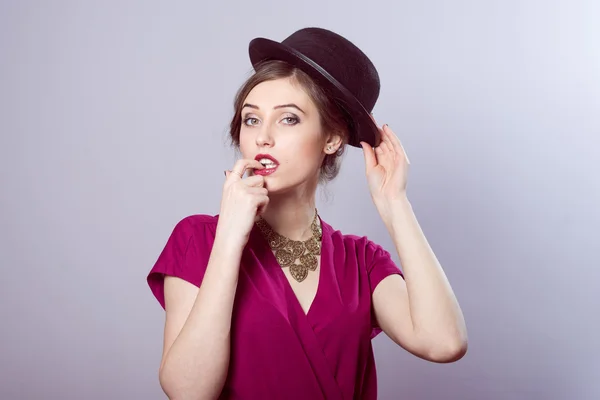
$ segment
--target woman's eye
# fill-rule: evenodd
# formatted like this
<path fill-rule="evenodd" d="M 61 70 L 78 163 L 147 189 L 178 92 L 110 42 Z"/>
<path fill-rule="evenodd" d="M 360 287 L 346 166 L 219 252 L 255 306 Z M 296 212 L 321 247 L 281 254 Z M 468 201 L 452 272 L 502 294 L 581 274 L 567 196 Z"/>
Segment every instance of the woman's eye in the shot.
<path fill-rule="evenodd" d="M 290 125 L 294 125 L 298 123 L 298 118 L 294 117 L 285 117 L 283 120 L 285 124 Z"/>
<path fill-rule="evenodd" d="M 253 117 L 249 117 L 244 119 L 244 124 L 250 126 L 252 126 L 258 123 L 258 119 Z"/>

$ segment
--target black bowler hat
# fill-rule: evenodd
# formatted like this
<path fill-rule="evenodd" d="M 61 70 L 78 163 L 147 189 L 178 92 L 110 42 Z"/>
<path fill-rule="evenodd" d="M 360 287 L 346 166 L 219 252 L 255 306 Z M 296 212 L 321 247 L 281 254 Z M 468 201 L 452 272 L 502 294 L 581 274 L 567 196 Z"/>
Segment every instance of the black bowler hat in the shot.
<path fill-rule="evenodd" d="M 380 90 L 380 84 L 378 72 L 368 57 L 356 46 L 348 40 L 338 34 L 322 28 L 305 28 L 295 32 L 280 43 L 266 38 L 254 38 L 249 45 L 249 53 L 251 62 L 254 67 L 261 62 L 271 60 L 279 60 L 287 62 L 305 72 L 319 84 L 328 89 L 338 104 L 350 114 L 353 123 L 349 128 L 350 139 L 348 144 L 355 147 L 360 147 L 360 141 L 364 141 L 374 147 L 378 146 L 381 140 L 379 130 L 370 115 L 378 98 Z"/>

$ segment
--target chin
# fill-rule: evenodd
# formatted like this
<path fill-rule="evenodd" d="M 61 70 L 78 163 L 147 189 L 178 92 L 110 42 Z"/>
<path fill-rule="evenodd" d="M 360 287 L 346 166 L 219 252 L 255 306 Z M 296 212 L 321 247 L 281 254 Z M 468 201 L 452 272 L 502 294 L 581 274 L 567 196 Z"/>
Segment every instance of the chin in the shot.
<path fill-rule="evenodd" d="M 268 191 L 270 196 L 271 195 L 285 193 L 286 191 L 290 189 L 290 187 L 285 185 L 282 186 L 277 180 L 266 176 L 265 181 L 265 187 Z"/>
<path fill-rule="evenodd" d="M 268 191 L 270 195 L 280 194 L 285 193 L 293 189 L 297 185 L 291 185 L 287 182 L 283 181 L 282 179 L 275 176 L 265 176 L 264 181 L 265 182 L 264 186 Z"/>

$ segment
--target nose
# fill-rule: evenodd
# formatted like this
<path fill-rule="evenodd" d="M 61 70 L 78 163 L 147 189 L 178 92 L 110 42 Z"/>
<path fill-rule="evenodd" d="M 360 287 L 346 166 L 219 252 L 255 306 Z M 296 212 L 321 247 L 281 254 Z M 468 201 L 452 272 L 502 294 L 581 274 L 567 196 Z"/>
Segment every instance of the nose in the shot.
<path fill-rule="evenodd" d="M 260 147 L 272 147 L 273 143 L 273 138 L 271 132 L 271 130 L 269 126 L 265 124 L 258 131 L 256 138 L 256 145 Z"/>

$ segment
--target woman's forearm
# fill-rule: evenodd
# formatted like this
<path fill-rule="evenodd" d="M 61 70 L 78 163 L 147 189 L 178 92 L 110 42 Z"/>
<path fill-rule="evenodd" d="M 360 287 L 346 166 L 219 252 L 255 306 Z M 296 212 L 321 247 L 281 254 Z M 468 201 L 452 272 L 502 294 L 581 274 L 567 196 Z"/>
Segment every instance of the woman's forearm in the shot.
<path fill-rule="evenodd" d="M 455 352 L 465 353 L 467 342 L 467 332 L 462 312 L 448 280 L 443 270 L 420 227 L 411 205 L 406 196 L 384 205 L 386 217 L 384 221 L 395 245 L 402 266 L 408 293 L 411 317 L 415 334 L 425 343 L 435 346 L 444 346 Z"/>
<path fill-rule="evenodd" d="M 231 249 L 229 242 L 216 238 L 202 283 L 191 311 L 184 326 L 165 357 L 160 373 L 160 384 L 171 400 L 195 399 L 216 399 L 221 392 L 227 376 L 230 353 L 230 335 L 232 311 L 237 285 L 242 249 Z"/>

